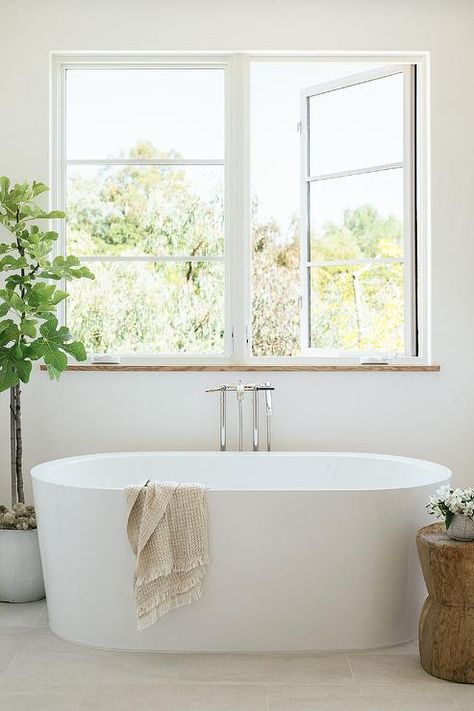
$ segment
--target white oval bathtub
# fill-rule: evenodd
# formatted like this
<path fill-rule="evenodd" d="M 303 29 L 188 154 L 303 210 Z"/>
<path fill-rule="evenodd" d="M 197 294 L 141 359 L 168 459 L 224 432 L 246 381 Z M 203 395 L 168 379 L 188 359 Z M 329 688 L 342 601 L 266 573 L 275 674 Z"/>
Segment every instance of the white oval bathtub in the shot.
<path fill-rule="evenodd" d="M 450 477 L 450 471 L 441 465 L 413 459 L 369 454 L 331 453 L 271 453 L 147 452 L 83 456 L 53 461 L 35 467 L 32 473 L 51 629 L 55 634 L 72 641 L 105 648 L 171 651 L 263 651 L 363 649 L 397 644 L 415 637 L 420 607 L 425 593 L 416 554 L 415 530 L 429 521 L 425 508 L 430 493 Z M 173 612 L 147 630 L 137 633 L 131 592 L 134 562 L 125 531 L 124 486 L 148 480 L 200 481 L 209 485 L 210 551 L 211 559 L 202 599 Z"/>

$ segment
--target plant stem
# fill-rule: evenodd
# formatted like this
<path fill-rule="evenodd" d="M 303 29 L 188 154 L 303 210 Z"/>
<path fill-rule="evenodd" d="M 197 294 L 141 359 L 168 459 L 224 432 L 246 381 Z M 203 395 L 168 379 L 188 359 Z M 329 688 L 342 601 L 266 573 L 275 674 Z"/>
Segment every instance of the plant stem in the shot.
<path fill-rule="evenodd" d="M 15 427 L 16 435 L 16 460 L 15 464 L 16 472 L 17 498 L 20 503 L 25 503 L 24 496 L 23 478 L 22 467 L 22 439 L 21 416 L 21 394 L 20 383 L 15 386 L 15 421 L 16 429 Z"/>
<path fill-rule="evenodd" d="M 11 386 L 10 391 L 10 448 L 11 460 L 10 458 L 11 466 L 11 501 L 12 507 L 17 501 L 17 491 L 16 458 L 16 428 L 15 421 L 16 417 L 15 408 L 15 388 Z"/>

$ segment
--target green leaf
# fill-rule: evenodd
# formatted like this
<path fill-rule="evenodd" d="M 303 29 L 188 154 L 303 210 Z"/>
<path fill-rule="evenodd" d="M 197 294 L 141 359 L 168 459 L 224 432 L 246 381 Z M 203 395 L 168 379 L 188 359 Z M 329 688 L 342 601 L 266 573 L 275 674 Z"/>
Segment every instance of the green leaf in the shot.
<path fill-rule="evenodd" d="M 68 292 L 65 291 L 57 288 L 56 289 L 51 298 L 51 302 L 49 302 L 53 305 L 56 305 L 68 297 Z"/>
<path fill-rule="evenodd" d="M 23 257 L 16 258 L 12 255 L 8 254 L 0 260 L 0 271 L 14 270 L 18 269 L 27 268 L 29 265 L 27 260 Z"/>
<path fill-rule="evenodd" d="M 60 376 L 61 376 L 62 370 L 59 370 L 50 364 L 47 364 L 47 369 L 50 380 L 59 380 Z"/>
<path fill-rule="evenodd" d="M 6 315 L 10 309 L 10 307 L 8 303 L 5 302 L 0 304 L 0 317 L 2 317 Z"/>
<path fill-rule="evenodd" d="M 67 365 L 67 358 L 66 354 L 62 351 L 52 342 L 48 341 L 46 350 L 43 357 L 46 365 L 51 366 L 54 370 L 58 372 L 62 372 L 66 369 Z"/>
<path fill-rule="evenodd" d="M 54 231 L 49 231 L 42 233 L 42 239 L 49 241 L 56 241 L 58 238 L 58 233 Z"/>
<path fill-rule="evenodd" d="M 72 343 L 66 344 L 64 345 L 64 349 L 78 361 L 85 361 L 87 358 L 87 354 L 84 346 L 81 342 L 77 341 L 73 341 Z"/>
<path fill-rule="evenodd" d="M 3 386 L 10 382 L 9 388 L 12 384 L 17 384 L 20 380 L 25 383 L 28 382 L 31 374 L 32 364 L 25 354 L 20 343 L 16 343 L 9 347 L 0 347 L 0 369 Z"/>
<path fill-rule="evenodd" d="M 58 210 L 54 210 L 52 211 L 43 213 L 40 217 L 43 219 L 61 219 L 66 217 L 66 214 L 62 211 Z"/>
<path fill-rule="evenodd" d="M 14 366 L 19 377 L 22 382 L 28 382 L 29 380 L 32 368 L 32 364 L 30 360 L 26 359 L 22 349 L 21 344 L 18 343 L 11 347 L 9 357 L 11 362 Z"/>
<path fill-rule="evenodd" d="M 42 193 L 49 191 L 49 188 L 44 183 L 33 181 L 32 187 L 33 191 L 34 197 L 36 197 Z"/>
<path fill-rule="evenodd" d="M 58 327 L 58 322 L 56 318 L 51 315 L 40 327 L 40 337 L 31 343 L 29 352 L 31 359 L 35 360 L 39 357 L 43 357 L 45 364 L 50 367 L 50 375 L 57 377 L 67 366 L 67 353 L 69 353 L 79 360 L 85 360 L 86 354 L 83 344 L 73 341 L 70 333 L 67 327 L 63 326 Z"/>
<path fill-rule="evenodd" d="M 27 306 L 25 302 L 14 291 L 11 295 L 10 302 L 11 307 L 18 311 L 22 313 L 26 311 L 27 310 Z"/>
<path fill-rule="evenodd" d="M 455 514 L 452 512 L 448 510 L 445 515 L 445 522 L 446 530 L 448 530 L 451 525 L 453 519 Z"/>
<path fill-rule="evenodd" d="M 10 180 L 8 177 L 4 176 L 0 176 L 0 195 L 3 196 L 8 192 L 10 185 Z"/>
<path fill-rule="evenodd" d="M 36 338 L 36 321 L 31 319 L 23 319 L 20 324 L 20 333 L 25 335 L 31 338 Z"/>
<path fill-rule="evenodd" d="M 18 384 L 19 380 L 19 377 L 15 370 L 7 365 L 0 364 L 0 393 L 11 388 Z"/>
<path fill-rule="evenodd" d="M 28 357 L 32 360 L 37 360 L 43 357 L 47 349 L 47 343 L 42 338 L 38 338 L 27 345 L 26 350 Z"/>
<path fill-rule="evenodd" d="M 0 346 L 5 346 L 10 343 L 18 340 L 20 336 L 18 326 L 10 319 L 6 319 L 0 323 Z"/>

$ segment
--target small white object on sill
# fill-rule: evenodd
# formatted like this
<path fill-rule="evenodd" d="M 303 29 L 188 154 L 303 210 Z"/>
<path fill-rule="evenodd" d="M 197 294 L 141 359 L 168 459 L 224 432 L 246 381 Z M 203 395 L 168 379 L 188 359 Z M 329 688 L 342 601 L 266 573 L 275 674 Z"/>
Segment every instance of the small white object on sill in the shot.
<path fill-rule="evenodd" d="M 120 364 L 120 356 L 112 354 L 106 353 L 104 354 L 91 354 L 90 364 Z"/>
<path fill-rule="evenodd" d="M 384 354 L 380 356 L 376 356 L 360 357 L 360 365 L 388 365 L 390 361 L 394 361 L 394 355 L 390 354 Z"/>

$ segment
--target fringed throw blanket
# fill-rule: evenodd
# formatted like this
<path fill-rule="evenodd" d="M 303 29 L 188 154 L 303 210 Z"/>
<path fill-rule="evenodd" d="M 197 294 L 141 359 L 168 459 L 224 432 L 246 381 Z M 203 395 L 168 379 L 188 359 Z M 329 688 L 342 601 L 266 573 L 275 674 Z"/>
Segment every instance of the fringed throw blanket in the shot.
<path fill-rule="evenodd" d="M 209 562 L 206 487 L 199 484 L 183 484 L 150 482 L 143 486 L 126 487 L 127 531 L 129 541 L 136 558 L 134 586 L 137 620 L 137 629 L 141 630 L 153 624 L 157 619 L 178 607 L 188 604 L 201 597 L 203 579 L 206 573 L 206 566 Z"/>

